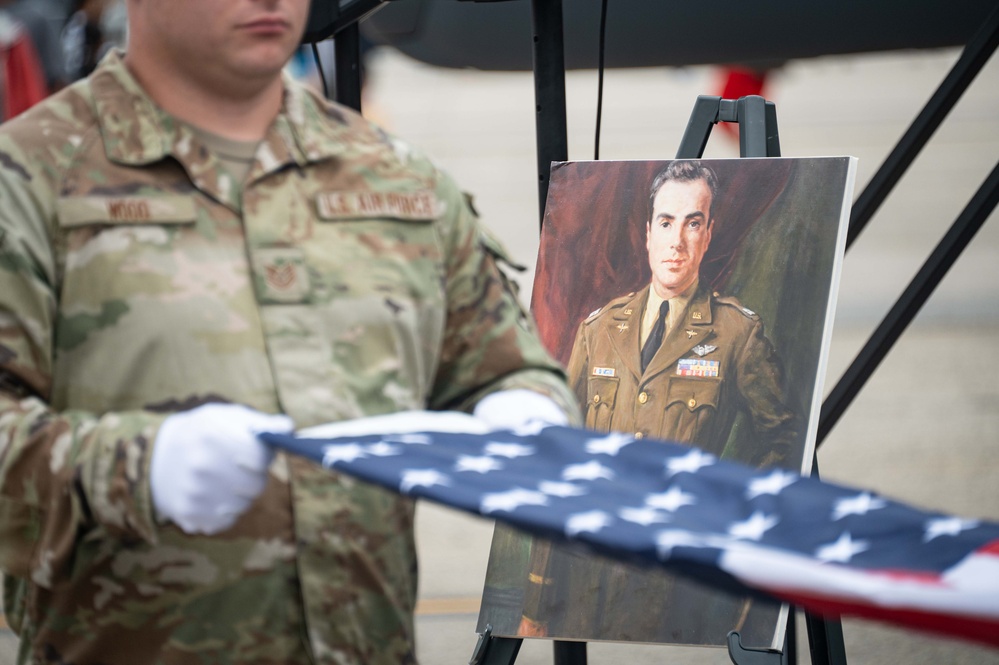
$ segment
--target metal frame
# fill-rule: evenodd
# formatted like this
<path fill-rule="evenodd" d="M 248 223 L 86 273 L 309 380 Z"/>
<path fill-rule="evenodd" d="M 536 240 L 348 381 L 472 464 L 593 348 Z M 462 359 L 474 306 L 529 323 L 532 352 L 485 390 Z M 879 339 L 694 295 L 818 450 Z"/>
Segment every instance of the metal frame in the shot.
<path fill-rule="evenodd" d="M 722 99 L 718 96 L 698 96 L 676 155 L 678 159 L 701 157 L 713 126 L 719 122 L 739 123 L 740 157 L 780 157 L 780 149 L 775 104 L 759 96 L 748 96 L 735 100 Z"/>
<path fill-rule="evenodd" d="M 334 87 L 330 94 L 332 99 L 359 112 L 361 111 L 361 92 L 362 84 L 361 75 L 359 22 L 364 18 L 384 5 L 388 0 L 327 0 L 321 3 L 317 0 L 310 7 L 309 25 L 303 38 L 303 43 L 314 43 L 334 37 L 335 60 Z"/>
<path fill-rule="evenodd" d="M 334 42 L 335 60 L 334 83 L 334 98 L 339 102 L 361 113 L 361 95 L 362 85 L 360 65 L 360 35 L 358 25 L 355 21 L 337 33 Z"/>
<path fill-rule="evenodd" d="M 531 0 L 532 8 L 534 79 L 536 106 L 536 129 L 540 219 L 542 225 L 547 195 L 552 161 L 566 161 L 568 156 L 562 0 Z"/>
<path fill-rule="evenodd" d="M 961 253 L 996 205 L 997 184 L 995 168 L 927 260 L 823 403 L 819 420 L 817 446 L 821 446 L 827 436 Z M 967 45 L 958 61 L 860 195 L 852 208 L 846 244 L 849 248 L 967 88 L 999 46 L 999 8 L 996 8 Z"/>

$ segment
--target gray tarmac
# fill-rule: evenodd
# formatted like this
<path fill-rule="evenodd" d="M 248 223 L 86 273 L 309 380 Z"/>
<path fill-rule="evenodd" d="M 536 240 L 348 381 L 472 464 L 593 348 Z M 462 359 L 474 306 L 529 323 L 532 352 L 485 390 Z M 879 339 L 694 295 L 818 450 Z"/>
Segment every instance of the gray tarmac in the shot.
<path fill-rule="evenodd" d="M 999 521 L 999 214 L 994 214 L 817 453 L 823 478 L 870 489 L 923 507 Z M 530 74 L 434 69 L 387 50 L 371 58 L 366 114 L 428 153 L 474 195 L 479 213 L 520 262 L 533 266 L 539 244 L 533 86 Z M 999 59 L 994 57 L 846 257 L 826 381 L 830 390 L 999 157 Z M 822 58 L 793 62 L 774 72 L 765 95 L 776 104 L 784 156 L 858 156 L 857 189 L 859 193 L 960 54 L 950 50 Z M 417 621 L 418 655 L 424 665 L 467 664 L 476 640 L 475 627 L 493 524 L 422 502 L 418 511 L 421 582 Z M 721 79 L 713 67 L 610 70 L 606 73 L 601 159 L 661 159 L 673 156 L 698 94 L 718 94 Z M 843 621 L 848 662 L 857 665 L 999 664 L 999 651 L 860 620 Z M 589 663 L 721 665 L 730 661 L 724 649 L 611 644 L 590 644 Z M 570 159 L 592 159 L 597 80 L 594 71 L 570 72 L 567 79 Z M 516 663 L 523 665 L 553 664 L 551 642 L 526 640 Z M 737 144 L 715 131 L 704 156 L 718 158 L 738 156 Z M 16 638 L 0 628 L 0 665 L 13 663 Z M 533 270 L 519 278 L 525 302 L 529 302 Z M 799 663 L 810 662 L 801 627 Z"/>

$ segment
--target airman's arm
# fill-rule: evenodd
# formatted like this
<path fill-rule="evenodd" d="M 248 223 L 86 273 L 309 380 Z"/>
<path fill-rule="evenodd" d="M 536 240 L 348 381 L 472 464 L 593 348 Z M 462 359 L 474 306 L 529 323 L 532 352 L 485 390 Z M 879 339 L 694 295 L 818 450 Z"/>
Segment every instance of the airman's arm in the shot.
<path fill-rule="evenodd" d="M 740 355 L 738 385 L 760 444 L 752 459 L 746 461 L 756 466 L 786 466 L 791 460 L 794 449 L 798 445 L 801 432 L 801 419 L 796 412 L 793 399 L 788 393 L 781 361 L 771 342 L 765 337 L 762 323 L 757 320 Z"/>
<path fill-rule="evenodd" d="M 447 176 L 439 175 L 437 193 L 443 207 L 440 225 L 442 240 L 448 260 L 446 277 L 447 319 L 440 363 L 430 401 L 431 408 L 471 409 L 478 400 L 493 392 L 520 388 L 536 391 L 554 400 L 566 413 L 572 423 L 579 423 L 578 407 L 565 383 L 563 370 L 546 351 L 537 336 L 531 315 L 521 305 L 509 280 L 498 265 L 509 261 L 504 250 L 481 226 L 461 193 Z"/>
<path fill-rule="evenodd" d="M 32 159 L 9 140 L 0 142 L 0 280 L 0 569 L 11 576 L 30 577 L 43 588 L 50 579 L 52 566 L 71 551 L 79 534 L 98 529 L 125 538 L 155 539 L 147 470 L 150 449 L 162 416 L 142 411 L 97 415 L 78 411 L 54 412 L 49 403 L 53 388 L 52 367 L 58 293 L 55 252 L 49 237 L 55 194 Z"/>

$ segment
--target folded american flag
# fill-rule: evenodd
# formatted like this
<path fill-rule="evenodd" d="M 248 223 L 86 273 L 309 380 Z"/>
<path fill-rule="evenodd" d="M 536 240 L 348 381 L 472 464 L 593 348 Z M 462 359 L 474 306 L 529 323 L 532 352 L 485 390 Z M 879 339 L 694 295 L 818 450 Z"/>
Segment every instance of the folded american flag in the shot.
<path fill-rule="evenodd" d="M 535 427 L 512 431 L 488 431 L 470 415 L 421 413 L 390 416 L 383 434 L 359 434 L 338 426 L 301 431 L 297 435 L 263 434 L 262 438 L 274 446 L 389 489 L 494 519 L 545 538 L 582 543 L 600 553 L 636 563 L 657 565 L 731 591 L 761 593 L 825 615 L 852 614 L 921 628 L 999 646 L 999 524 L 922 511 L 876 495 L 779 470 L 759 470 L 721 460 L 689 446 L 565 427 Z M 419 431 L 400 431 L 416 417 Z"/>

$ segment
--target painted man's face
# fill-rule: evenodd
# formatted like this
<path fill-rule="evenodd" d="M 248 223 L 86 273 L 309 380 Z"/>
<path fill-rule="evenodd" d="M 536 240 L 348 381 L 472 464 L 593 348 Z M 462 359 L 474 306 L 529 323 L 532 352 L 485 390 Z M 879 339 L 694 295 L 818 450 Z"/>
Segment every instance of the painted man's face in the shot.
<path fill-rule="evenodd" d="M 653 201 L 652 217 L 647 226 L 647 247 L 652 275 L 652 284 L 660 298 L 669 298 L 682 293 L 692 285 L 697 278 L 702 260 L 711 240 L 711 211 L 712 195 L 705 180 L 699 179 L 692 181 L 668 181 L 660 188 Z"/>

